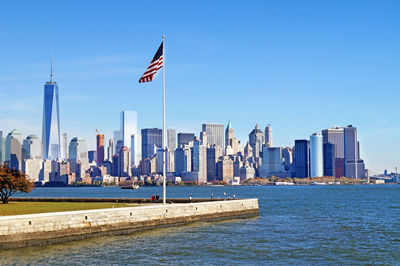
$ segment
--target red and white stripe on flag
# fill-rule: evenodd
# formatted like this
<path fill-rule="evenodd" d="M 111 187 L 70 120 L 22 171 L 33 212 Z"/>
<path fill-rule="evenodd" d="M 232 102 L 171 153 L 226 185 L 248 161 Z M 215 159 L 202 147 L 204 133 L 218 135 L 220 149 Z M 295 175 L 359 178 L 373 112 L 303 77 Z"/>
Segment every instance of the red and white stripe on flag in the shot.
<path fill-rule="evenodd" d="M 145 72 L 139 80 L 139 83 L 150 82 L 153 80 L 153 77 L 156 72 L 163 67 L 163 62 L 164 64 L 163 57 L 163 43 L 161 43 L 161 44 L 149 66 L 148 67 Z"/>

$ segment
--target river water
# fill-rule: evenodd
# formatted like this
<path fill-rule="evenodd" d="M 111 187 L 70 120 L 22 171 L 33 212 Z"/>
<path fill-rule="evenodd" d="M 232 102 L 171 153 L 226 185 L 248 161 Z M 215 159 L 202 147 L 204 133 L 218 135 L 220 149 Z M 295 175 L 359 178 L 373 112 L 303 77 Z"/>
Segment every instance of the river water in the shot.
<path fill-rule="evenodd" d="M 400 264 L 400 185 L 363 185 L 359 186 L 321 186 L 213 187 L 168 187 L 168 197 L 206 197 L 213 194 L 215 198 L 231 196 L 235 193 L 236 198 L 259 198 L 260 214 L 258 218 L 231 220 L 214 223 L 200 222 L 189 225 L 149 230 L 125 236 L 101 237 L 49 246 L 0 251 L 0 264 L 85 265 L 94 265 L 115 264 L 119 265 L 136 264 L 226 264 L 230 265 L 245 264 L 249 265 L 266 264 Z M 37 197 L 143 197 L 148 198 L 156 194 L 162 195 L 162 187 L 148 187 L 137 190 L 125 190 L 114 188 L 90 187 L 92 188 L 40 188 L 27 195 Z"/>

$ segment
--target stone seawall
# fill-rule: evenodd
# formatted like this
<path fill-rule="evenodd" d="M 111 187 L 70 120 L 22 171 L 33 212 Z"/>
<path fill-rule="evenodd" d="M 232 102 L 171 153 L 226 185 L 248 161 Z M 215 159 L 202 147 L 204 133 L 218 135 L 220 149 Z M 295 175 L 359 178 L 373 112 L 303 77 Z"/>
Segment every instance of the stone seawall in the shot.
<path fill-rule="evenodd" d="M 185 203 L 131 207 L 79 211 L 63 212 L 8 216 L 0 217 L 0 249 L 4 249 L 40 245 L 46 245 L 98 236 L 127 234 L 140 230 L 163 226 L 182 224 L 198 221 L 209 221 L 226 219 L 250 217 L 258 215 L 258 199 L 246 199 L 242 200 L 218 201 L 193 203 Z"/>

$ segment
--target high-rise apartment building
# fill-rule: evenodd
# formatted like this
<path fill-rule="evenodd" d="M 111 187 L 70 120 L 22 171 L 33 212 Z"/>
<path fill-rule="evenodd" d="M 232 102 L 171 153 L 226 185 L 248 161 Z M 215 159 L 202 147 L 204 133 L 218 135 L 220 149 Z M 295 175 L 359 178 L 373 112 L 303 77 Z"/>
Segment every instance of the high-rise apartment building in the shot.
<path fill-rule="evenodd" d="M 96 146 L 97 156 L 96 160 L 97 164 L 100 164 L 104 162 L 104 134 L 97 134 L 96 137 Z"/>
<path fill-rule="evenodd" d="M 60 158 L 61 138 L 60 131 L 59 108 L 59 89 L 57 83 L 53 81 L 52 76 L 52 65 L 51 68 L 50 81 L 46 82 L 44 86 L 44 99 L 43 110 L 42 133 L 43 159 L 53 159 Z"/>
<path fill-rule="evenodd" d="M 224 125 L 220 124 L 215 124 L 207 123 L 202 125 L 202 131 L 206 132 L 207 140 L 207 145 L 210 146 L 214 146 L 212 145 L 218 146 L 224 149 L 225 149 L 225 144 L 224 129 Z"/>
<path fill-rule="evenodd" d="M 177 139 L 176 130 L 174 129 L 168 129 L 167 132 L 167 145 L 168 149 L 172 151 L 176 149 L 177 147 L 177 142 L 176 137 Z"/>
<path fill-rule="evenodd" d="M 155 155 L 158 148 L 162 148 L 162 129 L 154 128 L 146 128 L 141 130 L 142 140 L 142 159 L 149 158 Z"/>
<path fill-rule="evenodd" d="M 189 143 L 194 141 L 195 135 L 194 133 L 178 133 L 178 147 L 183 147 L 185 145 L 189 145 Z"/>
<path fill-rule="evenodd" d="M 318 133 L 314 133 L 314 134 L 310 136 L 310 176 L 313 177 L 322 177 L 324 173 L 323 172 L 323 137 Z"/>
<path fill-rule="evenodd" d="M 307 140 L 295 140 L 295 149 L 294 147 L 295 153 L 294 159 L 295 163 L 295 176 L 298 178 L 305 178 L 310 176 L 310 142 Z"/>

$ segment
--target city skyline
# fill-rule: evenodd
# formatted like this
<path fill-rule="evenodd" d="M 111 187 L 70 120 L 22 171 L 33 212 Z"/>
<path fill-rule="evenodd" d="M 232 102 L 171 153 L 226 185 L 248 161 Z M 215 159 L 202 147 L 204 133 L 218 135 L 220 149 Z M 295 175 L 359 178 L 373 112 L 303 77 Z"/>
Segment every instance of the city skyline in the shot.
<path fill-rule="evenodd" d="M 399 163 L 398 149 L 400 142 L 397 137 L 400 129 L 395 116 L 399 82 L 395 69 L 398 61 L 399 39 L 394 33 L 399 24 L 398 18 L 393 20 L 397 4 L 383 6 L 366 1 L 352 4 L 341 2 L 330 9 L 333 13 L 327 14 L 317 2 L 309 2 L 310 10 L 301 10 L 306 13 L 320 12 L 313 18 L 300 18 L 293 13 L 299 4 L 288 5 L 275 3 L 259 4 L 259 10 L 247 6 L 242 12 L 234 2 L 224 17 L 230 18 L 241 13 L 246 18 L 227 26 L 213 16 L 221 13 L 205 10 L 211 19 L 203 28 L 189 16 L 201 11 L 189 10 L 188 14 L 181 14 L 188 24 L 179 28 L 177 19 L 172 19 L 164 26 L 154 25 L 142 36 L 128 38 L 124 32 L 113 33 L 107 27 L 104 33 L 119 40 L 111 49 L 110 44 L 99 31 L 94 30 L 91 39 L 84 35 L 85 29 L 92 28 L 88 18 L 79 17 L 68 27 L 75 28 L 80 22 L 87 26 L 75 32 L 75 38 L 82 38 L 78 49 L 72 42 L 61 43 L 72 36 L 61 22 L 67 19 L 64 15 L 48 26 L 47 19 L 32 21 L 32 33 L 27 33 L 23 23 L 35 16 L 39 9 L 48 10 L 45 4 L 34 5 L 25 18 L 6 10 L 17 9 L 13 3 L 7 3 L 0 16 L 1 59 L 0 95 L 6 104 L 1 109 L 1 128 L 6 134 L 15 128 L 26 136 L 32 134 L 41 136 L 43 84 L 48 78 L 48 57 L 54 53 L 54 77 L 59 86 L 61 132 L 66 132 L 69 138 L 78 137 L 86 140 L 89 151 L 96 148 L 96 128 L 105 135 L 106 144 L 119 124 L 118 114 L 123 110 L 135 110 L 138 114 L 138 129 L 161 127 L 161 78 L 157 75 L 152 84 L 139 87 L 137 81 L 159 42 L 160 34 L 166 34 L 167 127 L 182 132 L 194 132 L 198 137 L 203 123 L 226 124 L 231 119 L 237 137 L 245 147 L 249 131 L 258 123 L 262 131 L 270 123 L 274 131 L 274 146 L 294 146 L 294 139 L 306 139 L 313 133 L 332 126 L 353 124 L 358 127 L 358 140 L 363 144 L 360 153 L 368 168 L 378 173 L 386 169 L 393 170 Z M 147 16 L 145 12 L 130 20 L 116 19 L 112 26 L 121 27 L 125 21 L 133 31 L 143 27 L 139 20 Z M 258 20 L 268 20 L 277 26 L 262 30 L 258 26 L 246 34 L 245 29 L 255 25 Z M 38 39 L 46 26 L 57 38 L 45 41 Z M 209 29 L 213 21 L 217 29 L 226 29 L 226 32 L 217 34 Z M 376 17 L 370 21 L 363 12 L 376 10 Z M 288 24 L 299 20 L 299 28 L 292 28 L 282 22 L 286 19 Z M 252 80 L 247 66 L 264 67 L 256 69 Z M 350 14 L 342 10 L 355 6 L 359 9 Z M 90 5 L 84 4 L 77 14 L 84 14 Z M 366 23 L 372 33 L 363 31 L 360 22 Z M 143 8 L 137 4 L 126 4 L 127 9 Z M 325 25 L 334 29 L 330 34 L 323 32 Z M 54 4 L 51 9 L 67 8 L 61 4 Z M 99 12 L 107 14 L 105 6 L 99 6 Z M 251 46 L 238 37 L 250 38 Z M 64 36 L 57 31 L 58 27 L 67 32 Z M 184 11 L 176 4 L 169 8 Z M 19 20 L 14 26 L 4 22 Z M 280 30 L 292 35 L 288 38 L 281 34 Z M 320 19 L 322 25 L 314 25 L 315 19 Z M 261 36 L 255 37 L 255 30 L 261 30 Z M 28 40 L 21 42 L 19 36 L 26 36 Z M 379 16 L 379 11 L 385 11 L 386 17 Z M 263 10 L 272 16 L 261 16 Z M 94 40 L 100 47 L 93 48 Z M 72 51 L 65 44 L 72 44 Z M 162 6 L 154 12 L 162 12 Z M 310 26 L 305 31 L 301 26 Z M 221 2 L 215 6 L 222 8 Z M 235 59 L 229 58 L 234 53 Z"/>

